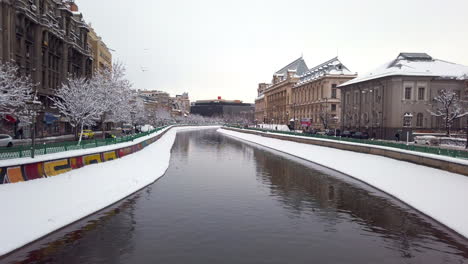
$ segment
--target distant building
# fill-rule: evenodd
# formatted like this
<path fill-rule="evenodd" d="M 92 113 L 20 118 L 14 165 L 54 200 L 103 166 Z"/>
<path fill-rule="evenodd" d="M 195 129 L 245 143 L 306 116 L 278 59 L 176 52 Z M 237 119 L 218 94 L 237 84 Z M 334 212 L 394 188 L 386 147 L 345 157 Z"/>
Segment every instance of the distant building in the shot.
<path fill-rule="evenodd" d="M 337 86 L 349 80 L 356 78 L 357 74 L 353 73 L 336 57 L 310 69 L 305 73 L 299 77 L 299 81 L 294 86 L 292 90 L 292 114 L 290 116 L 294 122 L 296 129 L 307 129 L 310 122 L 310 128 L 322 130 L 327 129 L 336 129 L 340 127 L 341 109 L 341 94 Z"/>
<path fill-rule="evenodd" d="M 398 133 L 402 140 L 406 140 L 406 133 L 409 129 L 410 134 L 420 132 L 435 132 L 444 128 L 443 120 L 430 115 L 427 110 L 431 108 L 432 101 L 437 95 L 439 90 L 446 89 L 456 92 L 462 98 L 468 96 L 468 66 L 461 65 L 433 58 L 426 53 L 400 53 L 397 58 L 364 75 L 340 85 L 343 97 L 342 104 L 342 120 L 341 125 L 345 130 L 364 131 L 369 133 L 372 137 L 386 139 L 394 139 Z M 455 121 L 453 125 L 454 130 L 461 129 L 467 117 Z M 403 118 L 406 116 L 413 116 L 410 120 Z"/>
<path fill-rule="evenodd" d="M 190 112 L 190 100 L 188 94 L 189 93 L 184 93 L 181 95 L 175 95 L 177 96 L 171 98 L 171 103 L 174 114 L 179 115 L 188 115 Z"/>
<path fill-rule="evenodd" d="M 223 118 L 226 120 L 245 120 L 251 122 L 254 120 L 254 114 L 255 108 L 253 104 L 244 103 L 239 100 L 224 100 L 219 97 L 218 99 L 210 100 L 199 100 L 192 104 L 191 109 L 191 113 L 203 116 L 210 117 L 216 117 Z"/>
<path fill-rule="evenodd" d="M 150 101 L 154 101 L 162 105 L 170 105 L 170 97 L 169 93 L 163 91 L 153 90 L 139 90 L 139 95 L 146 100 Z"/>
<path fill-rule="evenodd" d="M 266 83 L 259 84 L 258 92 L 258 96 L 255 101 L 256 108 L 255 113 L 257 123 L 266 123 L 289 124 L 292 102 L 292 89 L 299 80 L 299 76 L 307 72 L 308 68 L 303 58 L 302 56 L 274 73 L 271 85 Z M 260 110 L 263 109 L 263 118 Z"/>
<path fill-rule="evenodd" d="M 258 86 L 258 96 L 255 101 L 255 119 L 257 123 L 265 123 L 293 125 L 298 129 L 301 128 L 301 120 L 308 120 L 306 129 L 310 126 L 317 129 L 330 128 L 336 127 L 338 122 L 340 110 L 340 94 L 337 86 L 346 81 L 356 77 L 337 57 L 325 62 L 310 69 L 309 70 L 303 58 L 301 57 L 274 73 L 271 84 L 261 82 Z"/>
<path fill-rule="evenodd" d="M 91 49 L 93 58 L 93 72 L 100 71 L 106 69 L 112 69 L 112 55 L 109 49 L 100 36 L 98 36 L 90 24 L 88 24 L 90 30 L 88 34 L 88 44 Z"/>

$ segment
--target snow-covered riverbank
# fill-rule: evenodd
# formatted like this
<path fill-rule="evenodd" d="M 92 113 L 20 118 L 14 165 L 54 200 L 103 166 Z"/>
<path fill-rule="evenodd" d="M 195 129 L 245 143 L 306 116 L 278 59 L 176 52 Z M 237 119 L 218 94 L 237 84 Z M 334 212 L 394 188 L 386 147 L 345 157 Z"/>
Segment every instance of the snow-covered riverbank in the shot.
<path fill-rule="evenodd" d="M 218 132 L 238 139 L 248 141 L 299 157 L 344 173 L 369 184 L 397 198 L 443 224 L 467 238 L 468 238 L 468 212 L 465 208 L 465 203 L 468 199 L 468 177 L 428 167 L 379 156 L 299 143 L 232 131 L 219 128 Z"/>
<path fill-rule="evenodd" d="M 164 174 L 169 165 L 171 149 L 178 131 L 203 129 L 215 127 L 177 127 L 170 130 L 157 141 L 140 151 L 117 160 L 91 165 L 53 177 L 12 184 L 0 185 L 0 199 L 2 203 L 2 211 L 0 219 L 0 256 L 46 235 L 86 216 L 102 209 L 124 198 L 138 190 L 152 183 Z"/>

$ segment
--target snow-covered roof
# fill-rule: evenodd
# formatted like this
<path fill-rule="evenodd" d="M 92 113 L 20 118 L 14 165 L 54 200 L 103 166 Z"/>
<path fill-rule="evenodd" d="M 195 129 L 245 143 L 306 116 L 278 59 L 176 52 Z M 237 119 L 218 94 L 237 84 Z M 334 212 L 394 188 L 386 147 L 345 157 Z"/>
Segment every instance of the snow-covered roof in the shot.
<path fill-rule="evenodd" d="M 276 72 L 275 75 L 286 75 L 287 72 L 296 72 L 296 74 L 301 75 L 306 72 L 308 68 L 303 58 L 301 57 L 297 59 L 284 67 Z"/>
<path fill-rule="evenodd" d="M 370 72 L 356 78 L 340 85 L 340 87 L 380 78 L 392 76 L 424 76 L 437 77 L 451 79 L 468 80 L 468 66 L 466 66 L 437 59 L 435 59 L 424 53 L 400 53 L 396 59 L 386 63 Z"/>
<path fill-rule="evenodd" d="M 352 72 L 336 57 L 316 66 L 310 69 L 303 74 L 299 76 L 300 80 L 296 85 L 297 86 L 313 81 L 325 75 L 352 75 L 356 74 Z"/>
<path fill-rule="evenodd" d="M 263 94 L 259 95 L 255 100 L 260 100 L 264 98 L 266 96 Z"/>

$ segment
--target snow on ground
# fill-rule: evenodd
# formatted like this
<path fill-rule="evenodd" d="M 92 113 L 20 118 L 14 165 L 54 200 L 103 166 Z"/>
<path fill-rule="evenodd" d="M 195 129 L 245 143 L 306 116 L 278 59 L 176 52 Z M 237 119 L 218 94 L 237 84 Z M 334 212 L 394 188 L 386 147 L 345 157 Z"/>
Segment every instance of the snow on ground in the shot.
<path fill-rule="evenodd" d="M 219 128 L 218 132 L 239 139 L 255 143 L 305 159 L 341 172 L 363 181 L 397 198 L 443 224 L 467 238 L 468 238 L 468 212 L 465 204 L 468 199 L 468 177 L 428 167 L 375 155 L 366 154 L 294 142 L 270 138 L 227 130 Z"/>
<path fill-rule="evenodd" d="M 12 184 L 0 185 L 0 201 L 2 201 L 2 214 L 0 218 L 0 256 L 48 234 L 67 225 L 108 206 L 122 199 L 153 182 L 164 174 L 169 165 L 170 153 L 177 132 L 183 130 L 212 128 L 214 127 L 176 127 L 169 131 L 157 141 L 140 151 L 117 160 L 88 166 L 53 177 Z"/>
<path fill-rule="evenodd" d="M 258 125 L 260 128 L 272 130 L 286 131 L 290 131 L 289 127 L 287 125 L 281 124 L 260 124 Z"/>
<path fill-rule="evenodd" d="M 51 160 L 62 159 L 73 157 L 86 155 L 103 152 L 110 151 L 134 145 L 142 142 L 148 139 L 158 135 L 171 128 L 173 126 L 170 126 L 154 133 L 134 140 L 133 141 L 115 144 L 104 146 L 86 149 L 82 149 L 66 151 L 43 155 L 38 155 L 33 159 L 29 157 L 17 158 L 16 159 L 0 160 L 0 167 L 4 167 L 20 165 L 38 162 Z"/>
<path fill-rule="evenodd" d="M 301 138 L 310 140 L 315 141 L 323 141 L 343 144 L 350 145 L 369 147 L 380 149 L 389 150 L 397 152 L 420 156 L 444 161 L 448 161 L 464 165 L 468 165 L 468 160 L 464 159 L 445 156 L 436 154 L 426 153 L 415 151 L 408 150 L 376 145 L 372 145 L 364 143 L 360 143 L 343 141 L 338 141 L 330 136 L 330 139 L 305 136 L 296 135 L 282 134 L 277 134 L 284 137 L 288 137 Z M 254 131 L 257 133 L 263 134 L 267 134 L 271 133 L 274 134 L 274 132 L 262 131 Z M 385 140 L 389 143 L 391 141 Z"/>

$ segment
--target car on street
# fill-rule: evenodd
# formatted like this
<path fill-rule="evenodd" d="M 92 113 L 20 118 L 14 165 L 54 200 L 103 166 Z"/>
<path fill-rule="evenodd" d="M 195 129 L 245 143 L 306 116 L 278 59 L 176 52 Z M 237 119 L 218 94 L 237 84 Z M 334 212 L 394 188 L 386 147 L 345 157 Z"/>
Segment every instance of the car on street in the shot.
<path fill-rule="evenodd" d="M 341 137 L 351 138 L 354 133 L 355 132 L 349 131 L 344 131 L 341 135 Z"/>
<path fill-rule="evenodd" d="M 12 147 L 13 145 L 13 141 L 12 137 L 6 134 L 0 134 L 0 147 Z"/>
<path fill-rule="evenodd" d="M 155 128 L 151 125 L 148 124 L 141 126 L 140 130 L 139 128 L 140 132 L 147 132 L 154 129 Z"/>
<path fill-rule="evenodd" d="M 113 134 L 108 132 L 105 133 L 105 138 L 108 139 L 112 138 L 116 138 L 117 137 Z"/>
<path fill-rule="evenodd" d="M 83 139 L 93 139 L 95 135 L 94 131 L 87 129 L 85 131 L 84 129 L 82 135 Z"/>
<path fill-rule="evenodd" d="M 357 139 L 369 139 L 369 134 L 366 132 L 358 132 L 354 133 L 351 137 Z"/>
<path fill-rule="evenodd" d="M 129 124 L 124 124 L 122 128 L 122 134 L 126 134 L 127 135 L 132 133 L 133 131 L 133 126 Z"/>
<path fill-rule="evenodd" d="M 427 145 L 438 146 L 440 143 L 440 141 L 438 137 L 434 136 L 416 136 L 414 142 L 415 144 L 422 145 Z"/>

